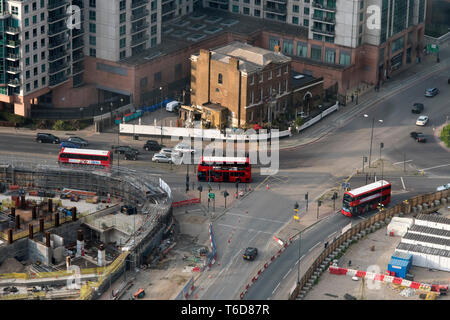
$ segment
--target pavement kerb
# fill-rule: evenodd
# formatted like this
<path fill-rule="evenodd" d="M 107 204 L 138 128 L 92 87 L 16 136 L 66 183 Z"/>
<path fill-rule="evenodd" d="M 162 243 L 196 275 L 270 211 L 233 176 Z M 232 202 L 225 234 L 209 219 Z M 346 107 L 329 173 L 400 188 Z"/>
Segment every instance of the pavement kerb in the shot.
<path fill-rule="evenodd" d="M 370 100 L 362 101 L 359 105 L 363 104 L 363 107 L 357 108 L 358 112 L 353 114 L 354 108 L 350 109 L 342 114 L 341 118 L 348 114 L 351 114 L 350 118 L 341 125 L 335 128 L 331 127 L 324 134 L 313 140 L 304 143 L 300 143 L 279 148 L 279 150 L 285 150 L 292 149 L 311 144 L 316 142 L 333 131 L 342 127 L 348 123 L 351 119 L 377 104 L 384 100 L 389 98 L 401 91 L 402 91 L 432 76 L 437 73 L 449 68 L 447 65 L 446 67 L 432 71 L 423 75 L 420 77 L 410 77 L 414 79 L 405 85 L 400 84 L 394 87 L 383 95 L 371 101 Z"/>

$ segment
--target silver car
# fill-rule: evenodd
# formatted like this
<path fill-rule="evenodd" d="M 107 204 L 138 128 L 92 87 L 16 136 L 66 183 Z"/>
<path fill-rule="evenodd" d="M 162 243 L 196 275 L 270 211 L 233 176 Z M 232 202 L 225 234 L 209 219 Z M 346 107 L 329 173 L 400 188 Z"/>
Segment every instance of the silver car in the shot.
<path fill-rule="evenodd" d="M 161 153 L 157 153 L 153 155 L 152 160 L 153 162 L 162 163 L 172 163 L 172 160 L 171 156 L 166 155 Z"/>

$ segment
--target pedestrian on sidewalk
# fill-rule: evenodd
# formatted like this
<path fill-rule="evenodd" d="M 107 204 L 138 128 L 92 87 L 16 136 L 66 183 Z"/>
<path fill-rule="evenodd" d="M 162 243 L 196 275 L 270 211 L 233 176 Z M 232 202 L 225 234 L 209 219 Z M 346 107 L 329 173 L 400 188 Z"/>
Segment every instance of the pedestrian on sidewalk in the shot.
<path fill-rule="evenodd" d="M 353 104 L 354 101 L 354 95 L 352 93 L 351 100 Z"/>

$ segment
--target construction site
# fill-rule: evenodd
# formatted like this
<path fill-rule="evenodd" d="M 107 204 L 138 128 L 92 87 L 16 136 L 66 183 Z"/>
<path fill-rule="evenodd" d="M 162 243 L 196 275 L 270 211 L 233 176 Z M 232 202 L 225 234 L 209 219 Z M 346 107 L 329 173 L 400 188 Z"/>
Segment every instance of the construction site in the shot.
<path fill-rule="evenodd" d="M 417 213 L 407 217 L 397 214 L 381 227 L 374 231 L 353 239 L 352 244 L 345 248 L 329 262 L 330 266 L 321 276 L 316 278 L 312 287 L 303 299 L 308 300 L 430 300 L 438 299 L 449 300 L 448 289 L 450 282 L 450 209 L 444 201 L 441 206 L 424 214 Z"/>
<path fill-rule="evenodd" d="M 161 249 L 161 244 L 173 235 L 174 220 L 172 216 L 170 188 L 163 180 L 127 169 L 94 170 L 86 167 L 81 168 L 15 163 L 1 163 L 0 171 L 0 299 L 97 299 L 125 270 L 138 267 Z"/>

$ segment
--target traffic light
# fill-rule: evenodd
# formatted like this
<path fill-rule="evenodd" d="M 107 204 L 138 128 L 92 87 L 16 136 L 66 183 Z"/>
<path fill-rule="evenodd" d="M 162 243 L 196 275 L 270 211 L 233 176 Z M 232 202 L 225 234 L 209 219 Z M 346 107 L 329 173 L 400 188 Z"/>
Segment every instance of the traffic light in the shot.
<path fill-rule="evenodd" d="M 306 193 L 305 196 L 305 200 L 308 200 L 308 193 Z"/>
<path fill-rule="evenodd" d="M 202 192 L 203 188 L 202 185 L 199 185 L 197 189 L 199 192 Z"/>
<path fill-rule="evenodd" d="M 225 198 L 229 196 L 229 193 L 225 190 L 223 193 L 223 195 Z"/>

